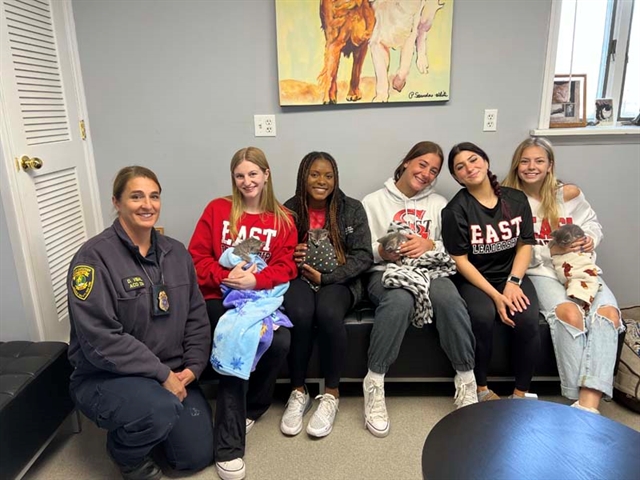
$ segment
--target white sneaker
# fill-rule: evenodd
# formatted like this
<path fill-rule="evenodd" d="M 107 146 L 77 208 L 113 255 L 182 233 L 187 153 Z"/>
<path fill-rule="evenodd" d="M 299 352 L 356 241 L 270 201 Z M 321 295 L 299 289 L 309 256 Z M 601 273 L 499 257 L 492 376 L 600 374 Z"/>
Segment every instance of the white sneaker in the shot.
<path fill-rule="evenodd" d="M 365 376 L 363 383 L 364 405 L 365 426 L 375 437 L 385 437 L 389 434 L 390 424 L 385 402 L 384 383 L 379 383 Z"/>
<path fill-rule="evenodd" d="M 582 410 L 590 412 L 595 414 L 600 415 L 600 411 L 598 409 L 591 407 L 587 407 L 583 406 L 578 402 L 580 401 L 576 401 L 570 406 L 581 410 Z"/>
<path fill-rule="evenodd" d="M 338 411 L 339 399 L 336 399 L 332 394 L 325 394 L 323 395 L 319 395 L 315 398 L 320 400 L 319 406 L 312 416 L 306 430 L 309 435 L 316 437 L 323 437 L 328 435 L 332 430 L 336 415 Z"/>
<path fill-rule="evenodd" d="M 472 382 L 464 383 L 459 373 L 455 375 L 454 382 L 456 390 L 454 398 L 454 403 L 458 409 L 473 404 L 478 403 L 477 389 L 477 385 L 474 377 Z"/>
<path fill-rule="evenodd" d="M 243 458 L 238 458 L 228 461 L 216 462 L 216 470 L 219 477 L 223 480 L 241 480 L 245 478 L 246 472 L 245 464 Z"/>
<path fill-rule="evenodd" d="M 288 435 L 296 435 L 300 433 L 303 427 L 303 416 L 311 409 L 311 399 L 305 387 L 305 392 L 303 393 L 297 390 L 292 391 L 286 405 L 286 408 L 281 421 L 280 428 L 283 434 Z"/>
<path fill-rule="evenodd" d="M 247 418 L 246 419 L 246 434 L 247 434 L 251 431 L 255 424 L 255 420 L 254 420 Z"/>

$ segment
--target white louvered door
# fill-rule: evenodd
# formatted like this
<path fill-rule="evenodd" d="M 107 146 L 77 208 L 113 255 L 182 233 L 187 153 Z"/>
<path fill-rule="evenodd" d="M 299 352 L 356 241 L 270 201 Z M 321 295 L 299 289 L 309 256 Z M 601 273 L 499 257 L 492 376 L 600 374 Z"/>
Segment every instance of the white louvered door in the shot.
<path fill-rule="evenodd" d="M 88 145 L 83 141 L 80 128 L 81 112 L 84 106 L 78 66 L 75 62 L 75 41 L 70 2 L 60 0 L 2 0 L 0 29 L 1 41 L 2 139 L 8 185 L 12 191 L 3 193 L 4 210 L 12 206 L 17 232 L 12 239 L 13 249 L 25 262 L 18 267 L 23 295 L 33 295 L 33 308 L 26 308 L 33 313 L 38 339 L 68 341 L 69 329 L 67 305 L 66 276 L 71 259 L 82 243 L 102 229 L 102 220 L 95 189 L 96 181 Z M 24 156 L 42 159 L 41 169 L 21 169 L 19 160 Z"/>

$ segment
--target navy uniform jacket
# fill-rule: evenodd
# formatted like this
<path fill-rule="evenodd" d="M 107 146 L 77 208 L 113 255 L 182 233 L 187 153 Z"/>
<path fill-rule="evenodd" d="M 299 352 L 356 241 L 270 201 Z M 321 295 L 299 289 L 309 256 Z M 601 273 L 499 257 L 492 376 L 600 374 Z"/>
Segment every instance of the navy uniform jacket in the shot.
<path fill-rule="evenodd" d="M 146 259 L 140 256 L 138 247 L 134 245 L 116 218 L 112 226 L 85 243 L 72 259 L 68 276 L 68 298 L 71 326 L 69 358 L 75 369 L 71 381 L 80 381 L 85 377 L 107 372 L 115 374 L 148 377 L 164 383 L 171 370 L 177 371 L 189 368 L 198 378 L 207 364 L 210 349 L 211 333 L 205 303 L 198 287 L 195 271 L 190 255 L 180 242 L 153 232 L 150 253 Z M 152 282 L 159 285 L 163 274 L 168 296 L 168 315 L 152 316 Z"/>

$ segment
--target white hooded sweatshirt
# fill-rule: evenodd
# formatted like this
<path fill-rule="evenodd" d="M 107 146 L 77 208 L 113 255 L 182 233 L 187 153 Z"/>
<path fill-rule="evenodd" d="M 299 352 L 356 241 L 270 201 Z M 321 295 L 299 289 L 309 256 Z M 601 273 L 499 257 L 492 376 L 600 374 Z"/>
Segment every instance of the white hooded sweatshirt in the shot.
<path fill-rule="evenodd" d="M 565 202 L 563 188 L 559 188 L 557 195 L 559 219 L 559 225 L 570 223 L 580 226 L 586 234 L 593 239 L 595 251 L 603 238 L 602 227 L 599 223 L 596 214 L 582 192 L 572 200 Z M 551 239 L 551 227 L 546 219 L 540 217 L 540 202 L 532 197 L 528 197 L 533 216 L 536 244 L 533 249 L 532 259 L 526 274 L 557 278 L 548 246 Z M 594 251 L 591 260 L 596 263 L 596 255 Z M 598 274 L 603 273 L 598 267 Z"/>
<path fill-rule="evenodd" d="M 380 256 L 378 250 L 379 244 L 378 239 L 385 235 L 391 222 L 402 222 L 417 234 L 434 241 L 436 251 L 444 251 L 441 235 L 441 212 L 448 202 L 444 197 L 434 192 L 435 181 L 412 197 L 407 197 L 396 186 L 393 178 L 389 178 L 385 183 L 383 188 L 366 196 L 362 202 L 367 214 L 372 241 L 372 249 L 375 263 L 371 270 L 384 270 L 386 262 Z"/>

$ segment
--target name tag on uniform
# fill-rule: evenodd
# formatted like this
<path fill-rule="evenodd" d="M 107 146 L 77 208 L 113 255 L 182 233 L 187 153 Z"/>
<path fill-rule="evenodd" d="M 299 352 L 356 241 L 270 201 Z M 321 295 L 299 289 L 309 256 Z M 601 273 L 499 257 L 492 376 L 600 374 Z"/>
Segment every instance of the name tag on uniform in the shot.
<path fill-rule="evenodd" d="M 142 277 L 138 276 L 133 276 L 122 279 L 123 285 L 126 291 L 130 291 L 146 287 L 146 284 Z"/>

